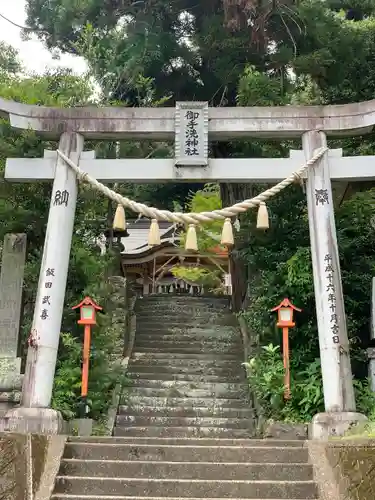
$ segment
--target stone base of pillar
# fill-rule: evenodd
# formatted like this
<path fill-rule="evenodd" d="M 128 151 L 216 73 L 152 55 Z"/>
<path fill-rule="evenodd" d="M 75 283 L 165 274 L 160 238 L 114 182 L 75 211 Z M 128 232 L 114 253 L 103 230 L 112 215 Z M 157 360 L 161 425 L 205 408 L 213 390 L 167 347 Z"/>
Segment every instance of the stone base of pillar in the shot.
<path fill-rule="evenodd" d="M 63 434 L 65 430 L 64 420 L 63 419 L 60 412 L 49 408 L 31 408 L 20 407 L 9 410 L 1 420 L 0 425 L 0 430 L 8 432 L 12 432 L 24 434 L 32 433 L 33 434 Z"/>
<path fill-rule="evenodd" d="M 359 413 L 353 412 L 333 412 L 329 413 L 320 413 L 314 416 L 312 422 L 309 427 L 309 439 L 322 440 L 328 439 L 329 437 L 342 436 L 352 427 L 358 423 L 368 421 L 367 417 Z"/>

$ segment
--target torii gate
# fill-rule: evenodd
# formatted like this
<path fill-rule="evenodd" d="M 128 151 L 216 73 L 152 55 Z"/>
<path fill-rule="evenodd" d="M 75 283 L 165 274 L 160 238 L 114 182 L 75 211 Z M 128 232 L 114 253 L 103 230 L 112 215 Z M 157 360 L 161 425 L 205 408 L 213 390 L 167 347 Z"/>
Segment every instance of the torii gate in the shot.
<path fill-rule="evenodd" d="M 85 107 L 66 109 L 26 105 L 0 99 L 0 114 L 9 117 L 12 127 L 19 129 L 31 129 L 47 139 L 60 139 L 59 149 L 83 170 L 104 183 L 123 182 L 161 182 L 165 181 L 270 183 L 284 179 L 313 156 L 314 151 L 326 146 L 326 136 L 353 136 L 370 132 L 375 124 L 375 101 L 339 106 L 311 106 L 208 108 L 208 104 L 199 102 L 177 103 L 175 108 L 97 108 Z M 50 433 L 60 431 L 61 416 L 50 407 L 61 323 L 77 195 L 77 184 L 75 174 L 56 152 L 47 151 L 42 159 L 7 159 L 5 179 L 12 182 L 54 181 L 33 322 L 35 336 L 29 348 L 22 398 L 21 407 L 10 411 L 7 417 L 9 430 Z M 329 150 L 307 173 L 307 198 L 318 328 L 325 404 L 325 413 L 313 418 L 313 437 L 339 434 L 353 422 L 365 418 L 355 412 L 355 404 L 332 198 L 331 179 L 348 181 L 375 180 L 375 157 L 343 158 L 341 150 Z M 271 138 L 298 138 L 302 137 L 303 151 L 292 151 L 288 159 L 208 159 L 208 140 L 223 140 L 254 137 Z M 95 160 L 92 152 L 83 153 L 84 139 L 116 139 L 134 139 L 175 140 L 175 159 L 144 159 Z"/>

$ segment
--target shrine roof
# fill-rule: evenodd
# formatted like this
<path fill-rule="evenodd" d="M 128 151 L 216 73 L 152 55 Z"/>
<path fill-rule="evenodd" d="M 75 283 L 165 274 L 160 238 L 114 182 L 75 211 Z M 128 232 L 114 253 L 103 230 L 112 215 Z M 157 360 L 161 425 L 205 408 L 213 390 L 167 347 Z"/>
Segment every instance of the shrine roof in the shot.
<path fill-rule="evenodd" d="M 151 221 L 147 219 L 139 219 L 141 220 L 129 221 L 127 225 L 128 237 L 122 239 L 122 243 L 126 249 L 121 253 L 125 258 L 152 252 L 154 251 L 155 247 L 150 247 L 148 244 L 148 237 Z M 164 221 L 160 221 L 159 223 L 161 242 L 162 244 L 169 243 L 171 247 L 174 243 L 178 245 L 179 239 L 177 224 Z M 159 246 L 155 248 L 160 248 Z"/>

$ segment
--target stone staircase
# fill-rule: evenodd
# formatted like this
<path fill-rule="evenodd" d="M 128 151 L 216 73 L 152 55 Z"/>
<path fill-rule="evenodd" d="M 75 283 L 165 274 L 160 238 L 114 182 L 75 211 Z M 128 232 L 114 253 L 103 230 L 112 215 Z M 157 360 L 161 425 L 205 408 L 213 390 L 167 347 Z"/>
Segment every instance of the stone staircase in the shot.
<path fill-rule="evenodd" d="M 254 427 L 253 414 L 247 398 L 247 388 L 241 363 L 242 355 L 241 337 L 234 317 L 230 312 L 228 299 L 219 298 L 159 296 L 144 299 L 138 303 L 136 344 L 129 365 L 129 375 L 133 383 L 119 409 L 113 437 L 99 438 L 70 438 L 67 443 L 52 500 L 101 500 L 222 499 L 226 498 L 307 500 L 317 498 L 317 490 L 313 478 L 312 466 L 308 464 L 308 452 L 303 441 L 276 441 L 251 439 Z"/>
<path fill-rule="evenodd" d="M 182 437 L 218 437 L 239 438 L 250 437 L 252 429 L 252 413 L 246 398 L 248 391 L 241 362 L 243 358 L 240 333 L 235 318 L 230 312 L 228 299 L 166 296 L 153 296 L 140 301 L 137 313 L 137 330 L 133 356 L 129 363 L 128 372 L 132 382 L 132 389 L 125 404 L 120 407 L 115 430 L 115 436 Z"/>

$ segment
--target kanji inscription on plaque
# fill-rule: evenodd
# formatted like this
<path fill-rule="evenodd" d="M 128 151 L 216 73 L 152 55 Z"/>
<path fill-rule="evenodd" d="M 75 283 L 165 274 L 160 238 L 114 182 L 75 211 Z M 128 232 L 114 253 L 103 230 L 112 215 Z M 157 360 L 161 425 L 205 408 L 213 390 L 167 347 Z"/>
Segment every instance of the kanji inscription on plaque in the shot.
<path fill-rule="evenodd" d="M 208 164 L 208 104 L 200 102 L 182 102 L 176 104 L 175 135 L 175 161 L 176 165 L 197 166 L 204 166 Z"/>

